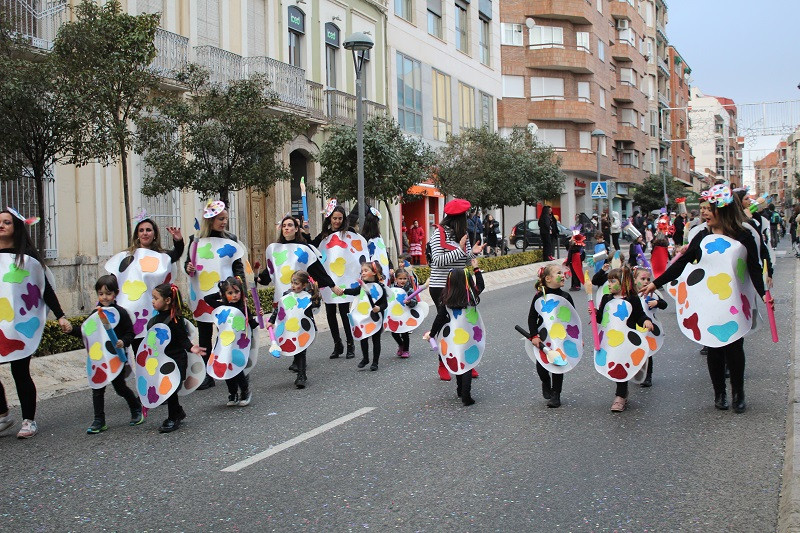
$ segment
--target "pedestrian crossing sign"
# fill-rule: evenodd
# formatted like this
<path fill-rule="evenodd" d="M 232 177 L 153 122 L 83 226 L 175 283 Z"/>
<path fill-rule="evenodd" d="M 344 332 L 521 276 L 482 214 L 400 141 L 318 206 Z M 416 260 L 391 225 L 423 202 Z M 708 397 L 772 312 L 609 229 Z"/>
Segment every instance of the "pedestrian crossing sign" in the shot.
<path fill-rule="evenodd" d="M 596 199 L 604 199 L 608 198 L 608 181 L 596 181 L 590 183 L 591 194 L 591 198 Z"/>

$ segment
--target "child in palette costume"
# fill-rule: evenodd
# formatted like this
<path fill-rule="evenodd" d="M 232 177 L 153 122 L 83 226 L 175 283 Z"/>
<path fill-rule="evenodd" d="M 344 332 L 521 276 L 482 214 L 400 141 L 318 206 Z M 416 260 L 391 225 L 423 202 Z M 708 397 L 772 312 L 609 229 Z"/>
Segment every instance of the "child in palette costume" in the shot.
<path fill-rule="evenodd" d="M 476 257 L 471 260 L 472 269 L 452 269 L 449 274 L 437 314 L 430 331 L 422 337 L 426 340 L 439 336 L 437 345 L 441 361 L 451 373 L 456 374 L 457 393 L 466 407 L 475 403 L 471 395 L 472 371 L 479 363 L 485 349 L 486 337 L 486 330 L 477 308 L 480 293 L 484 290 L 484 282 Z"/>
<path fill-rule="evenodd" d="M 181 311 L 180 296 L 177 286 L 168 284 L 160 284 L 152 292 L 152 304 L 156 313 L 148 322 L 146 335 L 136 356 L 136 388 L 143 405 L 149 409 L 157 407 L 166 401 L 168 408 L 168 416 L 159 428 L 159 432 L 168 433 L 178 429 L 186 414 L 179 402 L 179 392 L 186 377 L 187 363 L 187 351 L 201 356 L 205 355 L 205 349 L 191 343 Z"/>
<path fill-rule="evenodd" d="M 358 297 L 352 302 L 349 318 L 354 338 L 360 340 L 362 355 L 362 359 L 358 364 L 358 369 L 363 369 L 369 362 L 369 338 L 372 337 L 373 351 L 373 359 L 369 370 L 377 372 L 381 349 L 381 336 L 383 331 L 384 313 L 388 305 L 387 289 L 383 283 L 381 264 L 377 262 L 365 262 L 361 269 L 361 283 L 359 287 L 345 289 L 343 294 Z"/>
<path fill-rule="evenodd" d="M 743 338 L 751 330 L 756 294 L 768 305 L 774 305 L 766 296 L 759 256 L 759 246 L 750 231 L 743 226 L 744 217 L 740 203 L 727 184 L 719 184 L 701 194 L 702 199 L 709 203 L 707 226 L 694 235 L 685 252 L 672 263 L 665 271 L 642 290 L 642 294 L 651 294 L 657 287 L 669 284 L 669 293 L 675 296 L 678 326 L 688 338 L 708 348 L 707 362 L 715 396 L 715 408 L 722 410 L 729 409 L 726 391 L 725 368 L 729 368 L 734 412 L 741 413 L 746 409 L 743 385 L 745 361 Z"/>
<path fill-rule="evenodd" d="M 275 331 L 276 341 L 280 348 L 280 355 L 289 356 L 294 356 L 294 361 L 297 368 L 297 376 L 294 383 L 299 390 L 305 388 L 307 383 L 307 350 L 314 341 L 316 332 L 316 326 L 313 314 L 320 306 L 321 299 L 316 282 L 304 271 L 297 271 L 292 276 L 290 288 L 285 291 L 268 322 L 267 328 L 276 326 Z"/>
<path fill-rule="evenodd" d="M 72 328 L 71 335 L 82 339 L 87 350 L 87 375 L 92 393 L 94 420 L 87 430 L 87 434 L 97 434 L 107 430 L 104 408 L 105 389 L 110 382 L 115 392 L 127 402 L 131 415 L 129 425 L 136 426 L 144 422 L 142 405 L 137 395 L 126 385 L 124 371 L 127 354 L 125 353 L 135 337 L 132 321 L 127 311 L 115 302 L 120 290 L 116 277 L 112 275 L 104 275 L 99 278 L 95 284 L 98 300 L 97 311 L 87 318 L 80 328 Z M 111 333 L 106 329 L 103 319 L 112 327 Z"/>
<path fill-rule="evenodd" d="M 547 401 L 547 408 L 558 408 L 561 404 L 560 396 L 562 388 L 564 374 L 576 366 L 580 360 L 583 346 L 581 321 L 570 294 L 562 290 L 565 278 L 560 266 L 551 264 L 541 268 L 536 285 L 537 291 L 532 301 L 528 317 L 528 327 L 532 337 L 525 345 L 526 351 L 536 365 L 536 369 L 542 384 L 542 395 Z"/>
<path fill-rule="evenodd" d="M 214 310 L 213 315 L 220 330 L 216 343 L 206 366 L 207 373 L 214 379 L 225 379 L 229 394 L 226 406 L 248 406 L 253 398 L 247 373 L 245 372 L 253 347 L 257 350 L 255 335 L 258 322 L 248 311 L 243 283 L 239 278 L 230 277 L 218 284 L 219 292 L 203 298 Z"/>
<path fill-rule="evenodd" d="M 660 297 L 659 293 L 655 292 L 652 295 L 640 296 L 644 312 L 649 318 L 653 325 L 652 335 L 656 341 L 656 347 L 650 354 L 647 360 L 644 378 L 641 382 L 641 386 L 645 388 L 652 386 L 653 363 L 653 356 L 663 345 L 665 334 L 661 322 L 656 318 L 655 313 L 656 309 L 663 310 L 667 308 L 667 301 Z M 640 291 L 650 283 L 652 277 L 650 268 L 646 265 L 640 265 L 632 268 L 635 290 Z M 636 383 L 639 379 L 639 372 L 632 380 Z"/>
<path fill-rule="evenodd" d="M 655 340 L 652 336 L 653 324 L 643 310 L 641 300 L 634 287 L 632 274 L 627 264 L 608 272 L 608 281 L 609 293 L 603 296 L 596 314 L 600 332 L 600 349 L 594 352 L 595 368 L 600 374 L 617 383 L 615 398 L 611 407 L 612 412 L 622 412 L 626 409 L 628 393 L 628 383 L 646 363 L 648 357 L 656 348 Z"/>
<path fill-rule="evenodd" d="M 410 332 L 420 326 L 427 316 L 428 312 L 428 303 L 422 302 L 418 294 L 412 298 L 408 297 L 418 288 L 412 273 L 401 267 L 394 271 L 394 284 L 387 292 L 388 304 L 384 327 L 391 332 L 392 336 L 398 345 L 397 356 L 403 358 L 409 358 Z"/>

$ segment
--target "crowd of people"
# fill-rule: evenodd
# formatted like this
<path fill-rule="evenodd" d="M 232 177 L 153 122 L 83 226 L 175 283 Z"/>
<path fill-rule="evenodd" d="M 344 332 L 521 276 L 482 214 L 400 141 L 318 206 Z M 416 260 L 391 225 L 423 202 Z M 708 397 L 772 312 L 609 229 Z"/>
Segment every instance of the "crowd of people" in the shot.
<path fill-rule="evenodd" d="M 183 395 L 227 382 L 227 407 L 246 407 L 254 399 L 249 377 L 258 360 L 261 331 L 268 331 L 267 352 L 276 357 L 291 357 L 297 389 L 309 386 L 307 357 L 316 335 L 315 310 L 323 305 L 335 346 L 329 358 L 354 359 L 358 339 L 362 356 L 355 368 L 377 371 L 382 353 L 382 333 L 388 329 L 397 345 L 397 356 L 404 359 L 410 355 L 410 333 L 421 327 L 429 311 L 420 294 L 426 287 L 435 306 L 435 320 L 423 337 L 439 355 L 437 377 L 446 382 L 456 375 L 456 393 L 465 407 L 474 404 L 473 381 L 487 344 L 487 332 L 478 306 L 485 284 L 477 259 L 491 243 L 481 238 L 468 201 L 456 198 L 445 205 L 443 219 L 434 226 L 426 251 L 431 272 L 426 286 L 420 286 L 414 273 L 414 252 L 393 265 L 379 231 L 380 211 L 367 205 L 363 226 L 358 224 L 357 208 L 348 213 L 333 199 L 325 210 L 322 231 L 312 239 L 306 223 L 289 214 L 279 222 L 280 236 L 265 251 L 266 268 L 254 273 L 242 243 L 227 230 L 228 212 L 223 201 L 208 202 L 199 231 L 185 245 L 179 228 L 167 228 L 175 247 L 163 250 L 157 224 L 144 213 L 137 217 L 132 245 L 107 261 L 107 273 L 96 280 L 97 309 L 77 330 L 65 319 L 42 261 L 31 242 L 28 226 L 35 222 L 8 208 L 0 213 L 0 269 L 4 282 L 0 304 L 6 299 L 13 316 L 0 324 L 0 362 L 10 362 L 24 418 L 18 438 L 36 436 L 36 389 L 30 374 L 30 358 L 38 346 L 47 308 L 54 312 L 64 333 L 82 337 L 87 351 L 87 373 L 95 415 L 86 433 L 95 434 L 107 431 L 103 393 L 109 383 L 130 408 L 130 426 L 142 425 L 149 410 L 167 403 L 167 416 L 158 429 L 165 434 L 179 429 L 187 414 L 179 402 Z M 595 251 L 587 255 L 585 236 L 575 227 L 565 265 L 551 261 L 539 271 L 527 320 L 526 350 L 536 366 L 548 408 L 561 407 L 565 374 L 579 363 L 585 343 L 591 343 L 595 370 L 616 384 L 612 412 L 625 411 L 631 382 L 652 386 L 653 356 L 665 342 L 665 332 L 655 313 L 669 305 L 657 289 L 663 286 L 676 302 L 680 332 L 706 349 L 716 408 L 728 409 L 725 371 L 730 373 L 733 410 L 745 412 L 743 337 L 755 327 L 759 299 L 771 310 L 770 207 L 759 213 L 759 203 L 744 191 L 720 184 L 705 192 L 699 213 L 664 214 L 650 223 L 637 213 L 624 223 L 616 213 L 599 229 Z M 190 281 L 188 301 L 196 327 L 182 315 L 182 297 L 175 283 L 174 266 L 187 250 L 183 268 Z M 572 297 L 562 289 L 570 277 L 572 290 L 586 290 L 591 304 L 591 329 L 582 325 Z M 275 287 L 273 305 L 263 310 L 251 282 Z M 0 432 L 15 424 L 0 383 Z M 619 234 L 625 232 L 632 239 L 627 258 L 620 251 Z M 133 390 L 125 381 L 132 369 Z M 719 300 L 720 305 L 702 305 L 710 299 Z"/>

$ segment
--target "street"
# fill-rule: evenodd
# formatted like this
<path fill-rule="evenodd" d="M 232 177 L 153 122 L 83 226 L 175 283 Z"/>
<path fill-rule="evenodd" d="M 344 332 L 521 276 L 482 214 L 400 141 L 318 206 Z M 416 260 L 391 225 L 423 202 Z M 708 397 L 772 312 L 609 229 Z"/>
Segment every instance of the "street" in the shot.
<path fill-rule="evenodd" d="M 157 427 L 166 416 L 165 406 L 152 411 L 144 426 L 129 427 L 127 406 L 110 390 L 106 393 L 107 433 L 89 436 L 84 433 L 92 418 L 90 390 L 38 403 L 39 436 L 20 442 L 8 431 L 0 438 L 3 460 L 0 471 L 6 496 L 0 506 L 0 531 L 352 531 L 357 530 L 452 531 L 773 531 L 776 525 L 786 429 L 788 366 L 794 341 L 795 259 L 790 255 L 777 259 L 774 291 L 781 341 L 774 347 L 767 326 L 745 339 L 747 412 L 716 411 L 704 356 L 678 330 L 672 305 L 660 315 L 668 334 L 664 349 L 656 355 L 652 389 L 632 385 L 628 409 L 619 415 L 609 412 L 615 386 L 594 371 L 589 341 L 580 365 L 565 377 L 561 409 L 546 409 L 533 363 L 528 358 L 513 324 L 525 325 L 533 290 L 531 282 L 485 293 L 479 306 L 488 330 L 487 350 L 472 389 L 476 405 L 464 408 L 455 393 L 455 380 L 445 384 L 436 378 L 436 361 L 418 330 L 412 334 L 411 359 L 396 358 L 393 338 L 385 333 L 379 372 L 356 371 L 357 359 L 327 359 L 333 345 L 328 331 L 319 335 L 309 354 L 308 389 L 295 390 L 289 359 L 275 360 L 264 351 L 252 375 L 253 403 L 245 408 L 224 407 L 227 391 L 223 383 L 181 399 L 189 418 L 177 433 L 158 434 Z M 572 293 L 587 329 L 585 292 Z M 285 442 L 272 455 L 252 457 Z"/>

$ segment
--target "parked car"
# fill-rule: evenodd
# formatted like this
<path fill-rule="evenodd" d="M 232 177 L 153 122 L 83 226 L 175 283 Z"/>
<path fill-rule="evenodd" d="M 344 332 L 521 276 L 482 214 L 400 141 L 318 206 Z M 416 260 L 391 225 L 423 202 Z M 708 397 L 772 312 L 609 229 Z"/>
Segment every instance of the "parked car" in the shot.
<path fill-rule="evenodd" d="M 524 232 L 528 247 L 541 247 L 542 243 L 538 225 L 538 220 L 527 220 L 525 224 L 528 230 Z M 516 249 L 523 249 L 523 222 L 518 222 L 513 228 L 510 235 L 509 241 Z M 565 248 L 568 244 L 568 242 L 572 235 L 572 230 L 557 222 L 559 231 L 559 245 Z"/>

